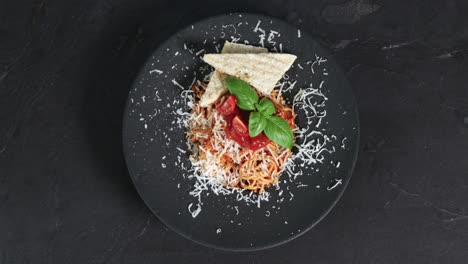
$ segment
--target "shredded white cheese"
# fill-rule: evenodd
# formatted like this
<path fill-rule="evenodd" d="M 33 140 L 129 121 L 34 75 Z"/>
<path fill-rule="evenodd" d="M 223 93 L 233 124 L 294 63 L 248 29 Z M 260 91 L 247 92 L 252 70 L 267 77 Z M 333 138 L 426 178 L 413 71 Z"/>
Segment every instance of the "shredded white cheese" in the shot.
<path fill-rule="evenodd" d="M 200 50 L 195 53 L 196 56 L 198 56 L 204 52 L 206 51 L 203 49 Z"/>
<path fill-rule="evenodd" d="M 193 203 L 190 203 L 188 206 L 188 210 L 191 214 L 193 218 L 196 218 L 201 211 L 202 209 L 200 205 L 201 204 L 197 204 L 197 208 L 193 210 L 191 209 L 193 205 Z"/>
<path fill-rule="evenodd" d="M 185 88 L 181 85 L 174 79 L 171 80 L 173 84 L 184 90 Z M 168 107 L 170 106 L 169 104 Z"/>
<path fill-rule="evenodd" d="M 162 74 L 164 72 L 158 69 L 152 69 L 154 70 L 150 70 L 149 73 L 151 74 L 155 72 L 159 74 Z"/>
<path fill-rule="evenodd" d="M 329 187 L 327 187 L 328 192 L 329 191 L 335 189 L 337 186 L 342 184 L 342 179 L 335 179 L 335 182 L 333 186 Z"/>

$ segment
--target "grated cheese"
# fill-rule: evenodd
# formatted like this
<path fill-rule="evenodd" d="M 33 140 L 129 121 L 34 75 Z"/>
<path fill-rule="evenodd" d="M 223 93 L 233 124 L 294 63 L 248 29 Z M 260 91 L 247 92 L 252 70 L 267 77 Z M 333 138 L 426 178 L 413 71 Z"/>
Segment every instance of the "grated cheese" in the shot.
<path fill-rule="evenodd" d="M 186 89 L 181 85 L 174 79 L 171 80 L 173 84 L 184 90 Z M 169 104 L 168 107 L 170 106 Z"/>
<path fill-rule="evenodd" d="M 236 27 L 232 24 L 227 24 L 229 25 L 222 25 L 222 28 L 232 27 L 234 29 L 234 33 L 237 33 L 237 31 Z"/>
<path fill-rule="evenodd" d="M 152 69 L 154 70 L 150 70 L 149 73 L 151 74 L 155 72 L 159 74 L 162 74 L 164 72 L 158 69 Z"/>
<path fill-rule="evenodd" d="M 258 21 L 253 31 L 253 32 L 257 32 L 259 30 L 259 26 L 261 23 L 261 22 L 259 19 Z"/>
<path fill-rule="evenodd" d="M 193 205 L 193 203 L 190 203 L 188 206 L 188 210 L 191 214 L 193 218 L 196 218 L 201 211 L 202 209 L 200 205 L 198 204 L 196 209 L 195 210 L 191 210 L 191 209 Z"/>
<path fill-rule="evenodd" d="M 205 52 L 205 49 L 202 49 L 198 51 L 194 54 L 197 56 L 198 56 L 204 52 Z"/>
<path fill-rule="evenodd" d="M 345 149 L 345 142 L 347 139 L 347 137 L 344 137 L 341 142 L 342 143 L 341 146 L 342 149 Z"/>
<path fill-rule="evenodd" d="M 342 184 L 342 179 L 335 179 L 335 182 L 333 186 L 329 187 L 327 187 L 328 192 L 329 191 L 335 189 L 337 186 Z"/>

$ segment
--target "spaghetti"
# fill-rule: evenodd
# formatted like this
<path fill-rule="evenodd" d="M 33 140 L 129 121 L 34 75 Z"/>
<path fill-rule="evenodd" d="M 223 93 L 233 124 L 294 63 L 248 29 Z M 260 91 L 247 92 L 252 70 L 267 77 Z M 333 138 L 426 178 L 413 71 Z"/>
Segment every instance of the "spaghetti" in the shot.
<path fill-rule="evenodd" d="M 187 137 L 191 152 L 190 159 L 194 168 L 200 172 L 204 177 L 213 177 L 219 183 L 224 185 L 229 188 L 238 188 L 252 191 L 257 193 L 261 193 L 267 188 L 278 183 L 278 179 L 287 161 L 291 156 L 291 150 L 280 146 L 275 143 L 270 141 L 265 147 L 255 150 L 244 148 L 234 141 L 230 139 L 225 130 L 228 124 L 223 116 L 216 108 L 214 104 L 207 107 L 201 107 L 198 102 L 205 90 L 205 83 L 197 82 L 192 87 L 195 97 L 193 108 L 188 119 L 188 128 Z M 294 125 L 295 114 L 293 109 L 287 106 L 282 96 L 275 89 L 269 98 L 273 103 L 276 110 L 275 114 L 287 120 L 292 129 Z"/>

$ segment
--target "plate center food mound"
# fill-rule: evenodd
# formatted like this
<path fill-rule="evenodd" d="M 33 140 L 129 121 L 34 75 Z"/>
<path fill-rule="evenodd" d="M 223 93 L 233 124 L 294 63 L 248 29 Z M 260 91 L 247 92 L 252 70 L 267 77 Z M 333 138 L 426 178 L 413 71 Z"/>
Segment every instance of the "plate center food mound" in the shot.
<path fill-rule="evenodd" d="M 124 119 L 124 151 L 130 175 L 140 195 L 151 210 L 167 225 L 182 235 L 204 245 L 231 250 L 254 250 L 281 244 L 305 232 L 322 219 L 337 202 L 350 178 L 357 154 L 359 127 L 355 101 L 347 80 L 331 56 L 307 34 L 281 21 L 272 18 L 248 14 L 231 14 L 207 19 L 183 29 L 165 42 L 153 53 L 139 74 L 130 92 Z"/>

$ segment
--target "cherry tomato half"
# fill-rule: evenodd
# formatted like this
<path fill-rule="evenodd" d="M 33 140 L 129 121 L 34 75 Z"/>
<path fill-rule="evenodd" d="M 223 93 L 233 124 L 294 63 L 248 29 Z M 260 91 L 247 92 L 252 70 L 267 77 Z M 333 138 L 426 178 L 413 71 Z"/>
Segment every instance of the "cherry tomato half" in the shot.
<path fill-rule="evenodd" d="M 254 151 L 259 149 L 263 148 L 268 145 L 271 141 L 263 132 L 258 135 L 258 136 L 251 138 L 250 139 L 250 149 Z"/>
<path fill-rule="evenodd" d="M 235 113 L 237 100 L 236 101 L 236 97 L 234 95 L 230 95 L 225 101 L 217 105 L 217 110 L 222 114 L 226 116 L 230 115 L 234 113 Z"/>
<path fill-rule="evenodd" d="M 232 123 L 231 124 L 233 128 L 239 134 L 243 136 L 249 136 L 249 131 L 247 126 L 242 120 L 240 116 L 236 116 L 232 119 Z"/>
<path fill-rule="evenodd" d="M 233 140 L 239 144 L 241 146 L 245 148 L 250 148 L 250 138 L 247 133 L 247 135 L 241 135 L 232 125 L 228 125 L 225 130 L 229 138 Z"/>

